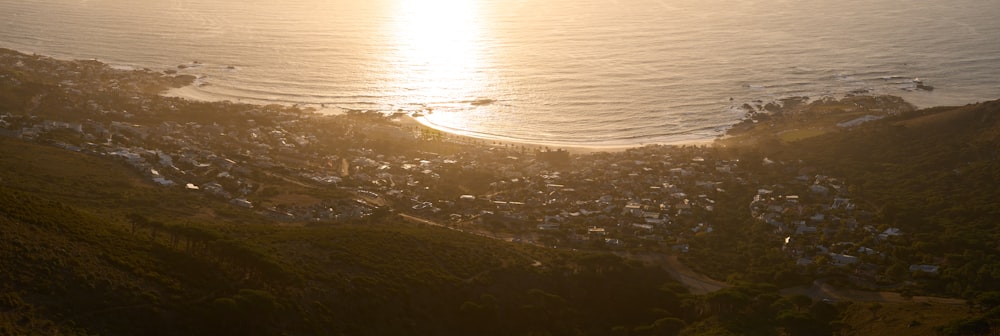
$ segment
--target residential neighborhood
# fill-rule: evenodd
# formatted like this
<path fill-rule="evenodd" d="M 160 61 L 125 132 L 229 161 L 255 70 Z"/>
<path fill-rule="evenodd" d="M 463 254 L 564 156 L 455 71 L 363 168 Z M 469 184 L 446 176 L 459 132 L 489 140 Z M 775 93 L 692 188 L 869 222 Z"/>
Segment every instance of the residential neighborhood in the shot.
<path fill-rule="evenodd" d="M 877 221 L 877 210 L 861 199 L 853 198 L 849 181 L 817 171 L 803 162 L 778 162 L 765 157 L 758 162 L 743 162 L 708 145 L 673 146 L 655 145 L 610 152 L 579 153 L 448 135 L 416 123 L 404 113 L 357 112 L 332 116 L 280 105 L 260 106 L 224 102 L 208 103 L 130 93 L 143 87 L 170 86 L 180 78 L 144 70 L 144 76 L 84 75 L 99 71 L 116 71 L 77 61 L 78 68 L 58 71 L 82 74 L 79 80 L 59 80 L 57 93 L 37 94 L 26 114 L 0 113 L 0 134 L 124 162 L 158 186 L 200 193 L 282 222 L 317 223 L 362 219 L 379 211 L 404 213 L 460 230 L 485 233 L 507 240 L 557 248 L 611 249 L 662 248 L 678 253 L 691 252 L 690 239 L 717 232 L 718 198 L 753 197 L 741 206 L 743 214 L 772 228 L 774 242 L 780 243 L 789 262 L 805 268 L 821 265 L 847 269 L 860 281 L 884 283 L 887 268 L 901 261 L 888 259 L 886 251 L 906 232 Z M 906 266 L 905 272 L 936 274 L 940 266 L 934 259 Z M 275 184 L 290 186 L 328 197 L 287 197 Z M 10 63 L 43 62 L 47 59 L 6 54 L 0 61 Z M 16 78 L 0 77 L 0 86 L 12 91 L 26 90 Z M 399 144 L 424 144 L 416 150 L 400 150 Z M 732 194 L 734 189 L 757 191 L 753 195 Z M 116 78 L 101 82 L 87 82 L 83 78 Z M 44 71 L 36 76 L 55 76 Z"/>

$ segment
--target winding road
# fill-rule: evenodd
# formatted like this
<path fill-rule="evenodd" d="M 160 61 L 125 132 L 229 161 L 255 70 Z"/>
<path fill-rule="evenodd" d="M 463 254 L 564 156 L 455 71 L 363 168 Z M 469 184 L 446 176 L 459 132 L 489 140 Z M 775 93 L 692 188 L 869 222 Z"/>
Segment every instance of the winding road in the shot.
<path fill-rule="evenodd" d="M 731 285 L 711 278 L 696 272 L 679 261 L 676 256 L 659 253 L 642 253 L 638 254 L 628 253 L 619 253 L 618 255 L 627 259 L 643 262 L 644 264 L 660 268 L 667 272 L 691 291 L 692 294 L 707 294 L 724 288 L 731 287 Z"/>

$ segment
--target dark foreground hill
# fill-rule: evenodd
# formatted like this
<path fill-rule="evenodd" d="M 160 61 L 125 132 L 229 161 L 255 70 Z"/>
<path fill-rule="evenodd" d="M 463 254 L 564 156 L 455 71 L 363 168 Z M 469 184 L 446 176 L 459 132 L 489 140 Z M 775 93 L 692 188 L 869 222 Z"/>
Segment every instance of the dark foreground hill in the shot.
<path fill-rule="evenodd" d="M 364 221 L 318 227 L 276 225 L 250 211 L 182 190 L 156 187 L 123 165 L 107 159 L 0 137 L 0 302 L 0 335 L 34 334 L 179 335 L 206 334 L 301 334 L 305 335 L 426 334 L 606 334 L 629 335 L 711 334 L 804 335 L 891 331 L 916 311 L 926 320 L 945 321 L 963 316 L 953 308 L 938 310 L 922 305 L 826 303 L 799 296 L 781 297 L 772 285 L 740 285 L 704 296 L 692 296 L 662 270 L 626 261 L 609 254 L 559 251 L 505 242 L 436 227 L 409 224 L 386 212 Z M 913 262 L 940 262 L 948 266 L 938 277 L 921 278 L 916 293 L 968 297 L 979 312 L 940 327 L 917 326 L 950 334 L 984 334 L 995 326 L 1000 261 L 997 257 L 1000 170 L 998 145 L 1000 102 L 991 102 L 960 107 L 921 110 L 790 141 L 760 141 L 769 145 L 743 152 L 744 161 L 757 156 L 803 161 L 845 177 L 860 196 L 878 205 L 891 224 L 914 234 L 894 254 Z M 929 317 L 945 310 L 954 317 Z"/>
<path fill-rule="evenodd" d="M 0 172 L 0 315 L 0 334 L 135 334 L 156 335 L 227 334 L 450 334 L 609 333 L 613 328 L 655 330 L 658 319 L 662 328 L 679 328 L 679 317 L 687 317 L 683 290 L 662 271 L 627 262 L 607 254 L 569 254 L 512 244 L 444 229 L 406 224 L 391 216 L 363 223 L 321 227 L 281 227 L 240 222 L 239 216 L 205 222 L 153 220 L 134 209 L 154 208 L 146 202 L 153 198 L 181 210 L 199 208 L 225 211 L 230 205 L 195 199 L 190 195 L 150 187 L 124 167 L 101 159 L 0 137 Z M 157 218 L 171 209 L 147 210 Z M 114 211 L 119 205 L 132 211 Z"/>
<path fill-rule="evenodd" d="M 700 297 L 690 295 L 661 269 L 647 267 L 607 254 L 559 251 L 515 244 L 440 228 L 408 224 L 388 213 L 363 221 L 319 227 L 279 226 L 247 210 L 180 190 L 156 187 L 124 165 L 102 158 L 0 137 L 0 303 L 0 334 L 103 334 L 107 335 L 278 334 L 326 335 L 405 334 L 597 334 L 642 335 L 700 334 L 815 335 L 849 331 L 860 334 L 883 321 L 895 321 L 929 307 L 818 302 L 802 296 L 782 297 L 772 285 L 742 285 Z M 937 278 L 921 280 L 922 292 L 971 298 L 982 310 L 995 303 L 998 234 L 995 226 L 997 190 L 997 102 L 960 107 L 917 111 L 852 128 L 753 150 L 747 154 L 808 161 L 849 178 L 863 196 L 881 204 L 893 223 L 915 234 L 899 253 L 916 261 L 943 258 L 950 266 Z M 991 310 L 935 329 L 952 334 L 988 333 L 996 319 Z"/>

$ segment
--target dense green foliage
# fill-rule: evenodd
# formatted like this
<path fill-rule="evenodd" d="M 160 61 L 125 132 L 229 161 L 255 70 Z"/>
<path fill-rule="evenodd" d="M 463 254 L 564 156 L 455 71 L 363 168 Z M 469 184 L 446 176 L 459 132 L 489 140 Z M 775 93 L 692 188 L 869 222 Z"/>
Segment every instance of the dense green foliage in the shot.
<path fill-rule="evenodd" d="M 809 139 L 790 145 L 779 145 L 768 149 L 768 154 L 785 159 L 801 159 L 846 178 L 861 197 L 880 207 L 880 214 L 886 225 L 899 228 L 908 233 L 889 254 L 907 264 L 934 264 L 943 266 L 939 275 L 928 276 L 914 273 L 917 282 L 911 293 L 964 297 L 980 307 L 985 313 L 978 317 L 957 321 L 943 330 L 946 335 L 988 334 L 1000 325 L 991 300 L 1000 290 L 1000 228 L 996 220 L 1000 211 L 1000 100 L 958 107 L 942 107 L 905 113 L 856 128 Z"/>
<path fill-rule="evenodd" d="M 1000 291 L 1000 256 L 997 252 L 1000 229 L 995 223 L 1000 211 L 1000 122 L 1000 100 L 962 107 L 922 110 L 887 119 L 862 128 L 809 140 L 783 149 L 782 155 L 801 158 L 847 177 L 863 198 L 881 206 L 882 214 L 888 224 L 913 233 L 905 238 L 909 246 L 901 246 L 891 253 L 912 264 L 926 263 L 946 264 L 940 278 L 925 281 L 927 292 L 974 298 L 975 294 L 987 291 Z"/>
<path fill-rule="evenodd" d="M 688 329 L 687 334 L 698 335 L 710 334 L 715 335 L 773 335 L 776 328 L 789 335 L 828 335 L 840 329 L 840 313 L 838 308 L 828 303 L 815 301 L 805 296 L 782 297 L 774 286 L 749 284 L 722 290 L 706 295 L 704 308 L 709 310 L 711 318 L 702 321 Z"/>
<path fill-rule="evenodd" d="M 670 335 L 679 333 L 790 334 L 830 333 L 830 316 L 811 316 L 802 308 L 777 295 L 773 287 L 740 287 L 704 298 L 691 295 L 659 268 L 652 268 L 605 253 L 562 251 L 509 243 L 441 228 L 407 224 L 389 215 L 352 224 L 305 227 L 263 225 L 238 219 L 254 216 L 232 206 L 199 200 L 192 194 L 151 187 L 117 164 L 33 144 L 3 140 L 5 154 L 0 185 L 0 275 L 0 334 L 32 333 L 185 335 L 200 334 L 481 334 L 485 335 L 554 334 Z M 180 209 L 159 209 L 153 205 L 122 206 L 120 202 L 135 202 L 144 198 L 157 198 Z M 170 216 L 175 213 L 205 211 L 235 213 L 226 217 Z M 752 305 L 773 306 L 766 312 Z M 96 183 L 106 187 L 95 194 Z"/>
<path fill-rule="evenodd" d="M 662 271 L 627 262 L 607 254 L 572 254 L 510 244 L 449 230 L 405 224 L 388 216 L 374 223 L 315 227 L 281 227 L 222 219 L 199 221 L 197 217 L 170 217 L 171 210 L 119 205 L 157 195 L 163 203 L 196 209 L 192 194 L 170 192 L 145 185 L 119 166 L 66 151 L 59 160 L 51 148 L 4 139 L 7 155 L 0 193 L 2 276 L 2 319 L 5 332 L 14 334 L 47 332 L 117 334 L 375 334 L 446 334 L 458 332 L 480 334 L 602 334 L 617 327 L 626 329 L 677 328 L 680 318 L 687 318 L 683 290 Z M 206 205 L 220 212 L 228 205 Z M 33 159 L 17 152 L 37 152 Z M 62 165 L 40 166 L 58 160 Z M 129 212 L 113 211 L 117 208 L 131 208 Z"/>
<path fill-rule="evenodd" d="M 158 223 L 133 214 L 134 233 L 126 227 L 104 224 L 101 219 L 66 205 L 5 188 L 0 199 L 4 229 L 4 295 L 19 331 L 72 326 L 91 332 L 115 334 L 196 334 L 209 333 L 270 334 L 287 331 L 311 334 L 347 333 L 352 334 L 448 333 L 454 329 L 476 334 L 567 333 L 603 333 L 618 325 L 633 326 L 647 325 L 661 318 L 681 315 L 680 289 L 662 273 L 631 264 L 609 255 L 573 255 L 523 250 L 486 239 L 446 230 L 387 223 L 373 227 L 352 226 L 307 228 L 228 228 L 229 234 L 199 226 L 176 226 Z"/>

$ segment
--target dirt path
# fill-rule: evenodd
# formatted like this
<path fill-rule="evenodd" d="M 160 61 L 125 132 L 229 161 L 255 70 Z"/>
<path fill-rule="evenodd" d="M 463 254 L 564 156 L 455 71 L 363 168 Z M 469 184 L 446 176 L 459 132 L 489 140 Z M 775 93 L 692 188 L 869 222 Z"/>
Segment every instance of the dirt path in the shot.
<path fill-rule="evenodd" d="M 416 223 L 444 228 L 453 230 L 465 233 L 472 234 L 488 238 L 510 242 L 512 242 L 514 238 L 511 236 L 492 234 L 484 232 L 470 231 L 452 227 L 430 220 L 403 213 L 398 214 L 405 220 Z M 541 261 L 534 259 L 531 255 L 521 252 L 520 254 L 524 257 L 532 261 L 531 266 L 536 267 L 541 267 L 544 265 Z"/>
<path fill-rule="evenodd" d="M 695 294 L 704 294 L 716 291 L 730 286 L 729 284 L 710 278 L 702 274 L 696 272 L 680 262 L 676 256 L 667 256 L 664 269 L 686 286 Z"/>
<path fill-rule="evenodd" d="M 627 254 L 618 254 L 627 259 L 640 261 L 648 265 L 659 267 L 667 272 L 686 287 L 694 294 L 704 294 L 713 292 L 724 288 L 731 287 L 731 285 L 708 277 L 694 271 L 679 261 L 676 256 L 657 253 Z"/>

